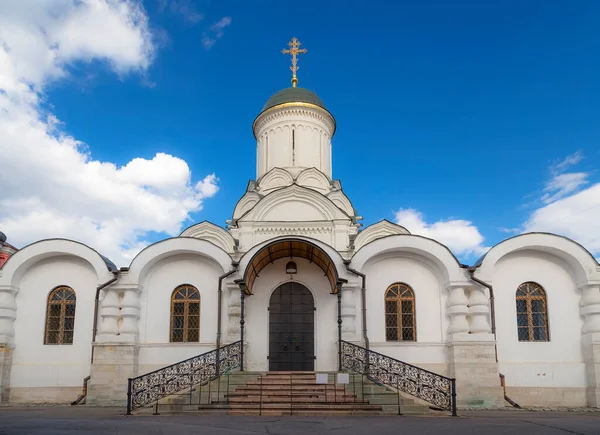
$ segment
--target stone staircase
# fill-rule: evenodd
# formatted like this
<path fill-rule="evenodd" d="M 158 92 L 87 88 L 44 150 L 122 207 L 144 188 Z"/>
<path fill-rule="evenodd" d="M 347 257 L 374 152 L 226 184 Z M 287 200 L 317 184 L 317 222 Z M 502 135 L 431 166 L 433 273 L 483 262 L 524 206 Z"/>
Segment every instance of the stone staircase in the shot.
<path fill-rule="evenodd" d="M 336 373 L 328 373 L 328 384 L 317 384 L 315 372 L 238 372 L 227 374 L 208 384 L 197 386 L 190 391 L 171 396 L 159 401 L 158 407 L 141 408 L 136 413 L 147 413 L 157 410 L 161 414 L 186 413 L 244 415 L 300 415 L 304 416 L 347 415 L 425 415 L 430 414 L 429 407 L 423 402 L 374 383 L 362 375 L 349 374 L 349 384 L 341 384 L 337 382 Z"/>

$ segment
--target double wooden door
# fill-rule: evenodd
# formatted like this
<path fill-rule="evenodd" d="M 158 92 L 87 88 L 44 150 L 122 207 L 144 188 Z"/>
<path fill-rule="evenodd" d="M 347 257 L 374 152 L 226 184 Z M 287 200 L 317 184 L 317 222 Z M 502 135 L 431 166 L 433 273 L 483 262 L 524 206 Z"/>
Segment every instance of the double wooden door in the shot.
<path fill-rule="evenodd" d="M 269 371 L 313 371 L 315 358 L 314 349 L 314 314 L 315 310 L 314 299 L 310 291 L 302 283 L 288 282 L 277 288 L 271 296 L 269 306 Z"/>

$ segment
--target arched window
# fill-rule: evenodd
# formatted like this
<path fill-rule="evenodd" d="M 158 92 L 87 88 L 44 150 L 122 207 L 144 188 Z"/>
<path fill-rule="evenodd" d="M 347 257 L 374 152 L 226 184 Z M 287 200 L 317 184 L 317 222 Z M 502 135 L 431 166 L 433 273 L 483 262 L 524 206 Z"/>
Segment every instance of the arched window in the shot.
<path fill-rule="evenodd" d="M 386 341 L 416 341 L 415 301 L 414 293 L 410 286 L 402 283 L 396 283 L 387 288 L 385 295 L 385 315 Z"/>
<path fill-rule="evenodd" d="M 517 315 L 518 337 L 518 341 L 549 341 L 547 313 L 547 303 L 546 294 L 542 287 L 538 284 L 533 282 L 525 282 L 519 286 L 516 292 L 516 307 Z"/>
<path fill-rule="evenodd" d="M 73 344 L 74 325 L 76 304 L 76 296 L 74 291 L 69 287 L 65 286 L 61 286 L 54 289 L 48 296 L 44 344 Z"/>
<path fill-rule="evenodd" d="M 170 342 L 199 342 L 200 295 L 199 292 L 195 287 L 186 284 L 178 287 L 174 290 L 171 300 L 171 325 Z"/>

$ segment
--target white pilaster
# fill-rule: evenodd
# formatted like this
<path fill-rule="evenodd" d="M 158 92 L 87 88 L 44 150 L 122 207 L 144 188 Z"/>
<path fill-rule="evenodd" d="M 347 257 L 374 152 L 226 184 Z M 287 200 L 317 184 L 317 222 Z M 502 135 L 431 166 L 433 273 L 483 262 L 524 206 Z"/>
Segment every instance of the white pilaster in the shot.
<path fill-rule="evenodd" d="M 470 328 L 467 316 L 469 313 L 469 309 L 468 304 L 469 300 L 464 285 L 451 285 L 447 287 L 449 293 L 447 303 L 447 310 L 449 321 L 448 334 L 451 339 L 459 339 L 460 337 L 468 335 Z"/>
<path fill-rule="evenodd" d="M 489 298 L 485 288 L 477 286 L 468 287 L 469 321 L 470 334 L 491 334 L 490 310 L 489 303 Z"/>
<path fill-rule="evenodd" d="M 12 286 L 0 286 L 0 345 L 13 345 L 15 332 L 14 329 L 14 324 L 17 314 L 16 296 L 17 288 Z"/>
<path fill-rule="evenodd" d="M 354 340 L 356 333 L 356 310 L 354 293 L 354 289 L 349 286 L 342 286 L 342 293 L 341 310 L 342 320 L 342 338 L 345 340 Z"/>
<path fill-rule="evenodd" d="M 124 342 L 131 342 L 136 343 L 138 340 L 139 331 L 138 324 L 138 320 L 140 316 L 140 311 L 141 307 L 139 295 L 140 295 L 141 289 L 136 286 L 132 286 L 130 287 L 121 287 L 122 293 L 121 291 L 122 298 L 120 302 L 121 322 L 119 328 L 119 341 Z"/>
<path fill-rule="evenodd" d="M 104 296 L 100 302 L 98 331 L 96 337 L 96 342 L 117 342 L 119 330 L 118 324 L 120 316 L 119 305 L 119 292 L 114 287 L 110 287 L 104 290 Z"/>
<path fill-rule="evenodd" d="M 227 285 L 227 289 L 229 293 L 227 300 L 228 304 L 227 313 L 227 341 L 232 342 L 236 341 L 240 339 L 240 328 L 241 306 L 240 289 L 237 284 L 232 283 L 231 285 Z"/>
<path fill-rule="evenodd" d="M 580 312 L 584 320 L 582 331 L 583 336 L 582 341 L 584 360 L 586 365 L 587 389 L 588 406 L 593 407 L 600 407 L 600 284 L 586 284 L 580 286 L 582 293 L 580 304 Z"/>

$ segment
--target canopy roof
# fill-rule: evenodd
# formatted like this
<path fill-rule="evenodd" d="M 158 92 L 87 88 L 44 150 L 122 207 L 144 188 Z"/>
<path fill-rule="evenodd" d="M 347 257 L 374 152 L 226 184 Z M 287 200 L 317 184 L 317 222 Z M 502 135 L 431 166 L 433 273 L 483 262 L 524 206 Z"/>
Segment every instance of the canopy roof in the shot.
<path fill-rule="evenodd" d="M 313 243 L 304 240 L 290 239 L 274 242 L 264 247 L 254 255 L 247 267 L 244 276 L 245 290 L 246 294 L 252 294 L 252 289 L 254 282 L 262 270 L 269 264 L 282 258 L 302 258 L 306 259 L 320 267 L 329 281 L 331 286 L 331 290 L 334 294 L 338 292 L 338 275 L 337 270 L 333 261 L 325 251 Z"/>

